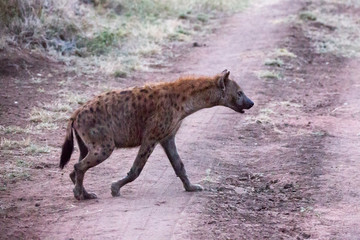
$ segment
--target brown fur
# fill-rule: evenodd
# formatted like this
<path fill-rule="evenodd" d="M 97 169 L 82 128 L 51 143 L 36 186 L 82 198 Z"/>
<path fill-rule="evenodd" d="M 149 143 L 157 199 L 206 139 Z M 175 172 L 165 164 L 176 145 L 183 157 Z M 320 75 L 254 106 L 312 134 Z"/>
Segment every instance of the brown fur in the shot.
<path fill-rule="evenodd" d="M 66 133 L 60 165 L 62 169 L 71 157 L 72 131 L 74 131 L 80 148 L 80 157 L 79 162 L 75 164 L 74 169 L 70 176 L 75 185 L 74 194 L 77 199 L 86 199 L 95 198 L 96 195 L 87 193 L 83 186 L 84 173 L 90 168 L 95 166 L 109 157 L 115 148 L 124 148 L 141 146 L 132 168 L 126 177 L 112 184 L 111 188 L 113 196 L 118 196 L 120 188 L 127 183 L 135 180 L 141 171 L 157 143 L 161 143 L 176 173 L 182 179 L 186 191 L 201 191 L 201 186 L 191 184 L 186 175 L 184 167 L 177 153 L 174 139 L 175 135 L 181 124 L 182 119 L 199 109 L 222 105 L 230 107 L 240 112 L 247 106 L 236 106 L 234 96 L 238 94 L 241 89 L 236 83 L 228 78 L 229 72 L 225 71 L 213 77 L 183 77 L 174 82 L 150 85 L 124 90 L 115 90 L 100 95 L 91 100 L 74 112 L 70 119 Z"/>

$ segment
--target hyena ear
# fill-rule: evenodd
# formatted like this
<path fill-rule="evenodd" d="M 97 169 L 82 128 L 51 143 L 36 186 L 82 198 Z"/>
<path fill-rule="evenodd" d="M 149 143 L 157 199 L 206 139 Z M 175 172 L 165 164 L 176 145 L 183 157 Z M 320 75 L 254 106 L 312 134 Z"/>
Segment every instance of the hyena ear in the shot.
<path fill-rule="evenodd" d="M 229 78 L 230 71 L 229 71 L 225 69 L 220 75 L 220 77 L 218 81 L 218 84 L 219 88 L 223 90 L 224 93 L 225 91 L 225 89 L 228 82 Z"/>

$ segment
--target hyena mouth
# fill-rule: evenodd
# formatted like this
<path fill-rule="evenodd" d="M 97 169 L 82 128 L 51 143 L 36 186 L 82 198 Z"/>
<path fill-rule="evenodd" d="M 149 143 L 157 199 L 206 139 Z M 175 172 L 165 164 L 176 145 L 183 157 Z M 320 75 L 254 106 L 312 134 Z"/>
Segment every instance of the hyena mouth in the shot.
<path fill-rule="evenodd" d="M 238 111 L 242 114 L 246 112 L 242 109 L 241 109 Z"/>

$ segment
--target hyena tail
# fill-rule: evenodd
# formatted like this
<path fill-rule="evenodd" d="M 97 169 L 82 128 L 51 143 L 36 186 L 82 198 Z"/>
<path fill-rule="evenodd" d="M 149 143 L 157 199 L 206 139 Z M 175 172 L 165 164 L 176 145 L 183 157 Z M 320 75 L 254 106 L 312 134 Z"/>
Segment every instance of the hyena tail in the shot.
<path fill-rule="evenodd" d="M 70 119 L 70 120 L 67 127 L 65 140 L 62 147 L 62 151 L 60 161 L 59 167 L 62 169 L 63 169 L 65 165 L 69 162 L 70 159 L 74 148 L 73 131 L 72 132 L 73 124 L 73 119 Z"/>

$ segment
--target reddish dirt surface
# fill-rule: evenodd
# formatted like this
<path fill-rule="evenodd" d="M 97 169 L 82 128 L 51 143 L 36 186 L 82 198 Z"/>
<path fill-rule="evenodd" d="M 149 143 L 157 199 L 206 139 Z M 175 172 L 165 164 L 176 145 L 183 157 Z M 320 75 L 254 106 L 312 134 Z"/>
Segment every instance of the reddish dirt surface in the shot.
<path fill-rule="evenodd" d="M 2 59 L 6 59 L 16 71 L 1 68 L 1 82 L 0 125 L 27 126 L 30 109 L 38 103 L 57 100 L 57 90 L 65 88 L 92 96 L 100 91 L 95 86 L 101 81 L 113 88 L 141 85 L 147 81 L 173 80 L 182 75 L 191 73 L 209 76 L 228 68 L 255 104 L 254 108 L 242 115 L 221 107 L 203 110 L 186 119 L 177 137 L 178 148 L 191 180 L 204 185 L 205 191 L 198 193 L 185 193 L 160 146 L 152 154 L 141 176 L 134 182 L 123 187 L 120 198 L 111 197 L 109 184 L 127 174 L 138 149 L 117 150 L 107 161 L 88 172 L 84 182 L 88 190 L 96 193 L 99 199 L 80 202 L 74 199 L 72 192 L 73 186 L 68 176 L 77 157 L 77 151 L 71 162 L 62 172 L 58 168 L 60 149 L 65 133 L 66 121 L 62 122 L 63 128 L 31 136 L 36 142 L 46 142 L 57 150 L 35 157 L 28 157 L 16 152 L 8 153 L 3 151 L 0 156 L 2 169 L 6 169 L 6 162 L 19 157 L 34 162 L 30 170 L 31 178 L 13 180 L 3 177 L 0 185 L 6 187 L 0 191 L 0 238 L 5 239 L 261 239 L 357 239 L 360 235 L 360 197 L 358 188 L 360 180 L 359 144 L 360 132 L 359 59 L 346 59 L 327 54 L 316 54 L 309 40 L 298 25 L 287 22 L 273 24 L 278 20 L 306 9 L 306 5 L 299 1 L 278 1 L 272 4 L 254 4 L 244 12 L 227 19 L 213 35 L 199 41 L 204 42 L 206 47 L 194 48 L 172 61 L 173 65 L 161 73 L 137 73 L 126 81 L 120 82 L 110 77 L 79 75 L 74 72 L 65 71 L 63 66 L 26 54 L 26 61 L 23 68 L 21 59 L 2 53 Z M 284 67 L 264 67 L 264 60 L 277 48 L 285 48 L 296 54 L 297 58 L 283 57 Z M 276 70 L 282 73 L 282 79 L 259 79 L 255 73 L 265 69 Z M 42 94 L 35 93 L 38 86 L 28 79 L 39 74 L 48 77 Z M 57 82 L 69 77 L 73 80 L 64 87 Z M 25 134 L 14 134 L 11 139 L 21 139 Z"/>

